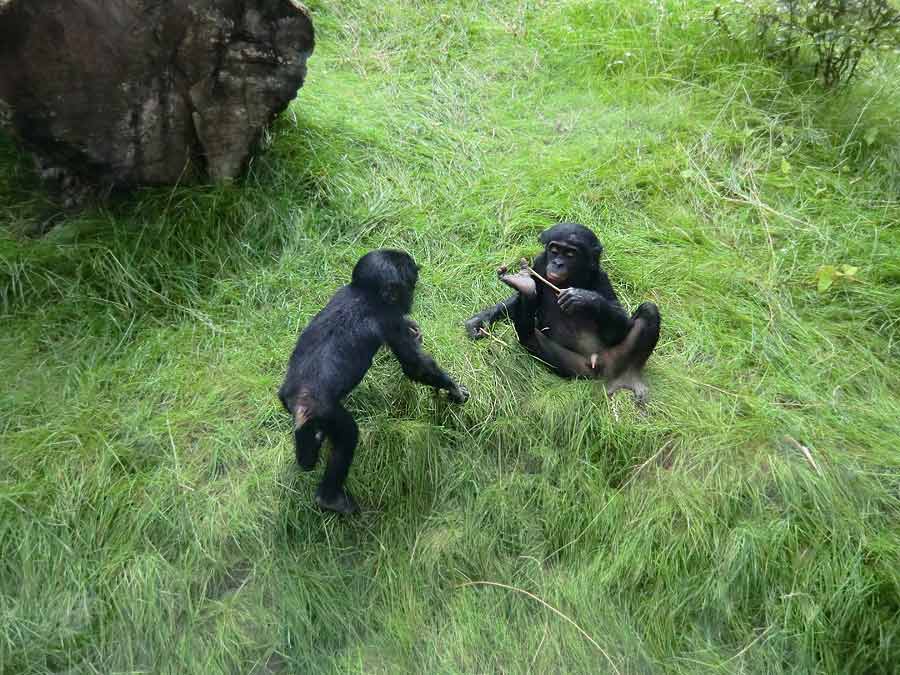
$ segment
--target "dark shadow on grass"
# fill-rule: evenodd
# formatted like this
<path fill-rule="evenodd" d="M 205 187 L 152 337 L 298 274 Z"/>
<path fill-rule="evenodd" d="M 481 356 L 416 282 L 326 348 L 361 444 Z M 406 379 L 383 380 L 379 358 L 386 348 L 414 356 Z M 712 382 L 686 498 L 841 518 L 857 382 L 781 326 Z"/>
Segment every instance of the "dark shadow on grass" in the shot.
<path fill-rule="evenodd" d="M 300 245 L 321 245 L 321 232 L 339 223 L 343 232 L 353 227 L 352 212 L 345 203 L 332 200 L 362 167 L 346 161 L 346 155 L 365 143 L 346 129 L 320 125 L 304 120 L 298 129 L 283 119 L 274 124 L 264 151 L 254 160 L 242 180 L 230 184 L 144 188 L 110 194 L 104 202 L 73 213 L 56 209 L 34 171 L 29 169 L 30 160 L 7 138 L 0 141 L 0 196 L 5 204 L 0 210 L 7 224 L 0 232 L 0 313 L 10 316 L 44 315 L 48 328 L 76 320 L 81 331 L 92 332 L 86 321 L 103 313 L 103 333 L 115 322 L 127 327 L 133 319 L 164 321 L 183 315 L 196 319 L 212 287 L 220 280 L 234 278 L 247 269 L 264 270 L 286 249 Z M 55 225 L 44 237 L 33 239 L 27 235 L 50 220 Z"/>

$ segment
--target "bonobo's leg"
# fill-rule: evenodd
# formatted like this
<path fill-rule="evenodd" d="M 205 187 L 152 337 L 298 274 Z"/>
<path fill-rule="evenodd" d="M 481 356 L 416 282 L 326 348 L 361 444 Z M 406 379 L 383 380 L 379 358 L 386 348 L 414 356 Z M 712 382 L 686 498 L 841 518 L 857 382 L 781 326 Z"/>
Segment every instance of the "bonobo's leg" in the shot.
<path fill-rule="evenodd" d="M 311 420 L 304 425 L 294 429 L 295 450 L 296 460 L 303 471 L 310 471 L 315 467 L 318 462 L 320 449 L 324 439 L 324 432 L 318 428 L 315 420 Z"/>
<path fill-rule="evenodd" d="M 309 405 L 297 404 L 293 414 L 294 420 L 294 434 L 295 454 L 298 465 L 305 471 L 309 471 L 314 468 L 318 460 L 320 448 L 324 439 L 324 434 Z"/>
<path fill-rule="evenodd" d="M 529 273 L 523 270 L 515 274 L 508 274 L 508 266 L 502 266 L 497 270 L 498 278 L 504 283 L 515 289 L 517 293 L 498 304 L 488 308 L 473 316 L 465 322 L 465 328 L 468 336 L 472 339 L 479 339 L 485 337 L 487 328 L 504 316 L 513 318 L 518 311 L 523 297 L 534 297 L 536 293 L 536 286 L 534 280 Z"/>
<path fill-rule="evenodd" d="M 597 373 L 591 368 L 590 359 L 557 343 L 544 335 L 539 331 L 534 331 L 534 337 L 538 350 L 533 352 L 536 356 L 550 365 L 563 377 L 583 377 L 592 378 L 597 377 Z"/>
<path fill-rule="evenodd" d="M 621 389 L 630 389 L 639 403 L 645 402 L 648 394 L 648 389 L 642 378 L 643 367 L 654 349 L 659 339 L 661 320 L 657 306 L 650 301 L 640 305 L 631 318 L 631 326 L 625 340 L 607 350 L 603 355 L 605 376 L 609 378 L 606 389 L 610 395 Z"/>
<path fill-rule="evenodd" d="M 343 487 L 351 465 L 358 440 L 358 428 L 351 414 L 339 404 L 336 404 L 331 413 L 326 417 L 321 418 L 321 423 L 332 442 L 332 449 L 323 479 L 316 492 L 316 502 L 319 507 L 345 514 L 357 512 L 358 507 L 352 497 Z"/>
<path fill-rule="evenodd" d="M 633 353 L 632 367 L 641 370 L 656 347 L 660 335 L 661 319 L 657 305 L 652 302 L 645 302 L 639 306 L 632 317 L 632 321 L 643 320 L 644 327 L 636 341 Z"/>
<path fill-rule="evenodd" d="M 604 366 L 604 375 L 609 378 L 614 378 L 627 370 L 641 370 L 658 342 L 660 331 L 660 316 L 655 304 L 648 302 L 642 304 L 631 317 L 629 330 L 625 337 L 622 341 L 606 350 L 602 355 Z"/>
<path fill-rule="evenodd" d="M 535 353 L 541 351 L 536 334 L 536 316 L 539 305 L 537 295 L 527 295 L 520 293 L 517 301 L 510 312 L 510 318 L 516 331 L 519 342 L 529 350 Z"/>
<path fill-rule="evenodd" d="M 548 365 L 560 375 L 564 377 L 596 377 L 590 366 L 589 360 L 582 355 L 570 350 L 549 338 L 536 329 L 535 315 L 538 308 L 538 301 L 537 296 L 528 296 L 522 293 L 511 317 L 520 343 L 533 355 Z"/>
<path fill-rule="evenodd" d="M 517 291 L 520 295 L 531 299 L 537 295 L 536 281 L 527 270 L 521 269 L 518 273 L 512 274 L 508 273 L 508 267 L 504 266 L 497 270 L 499 280 Z"/>
<path fill-rule="evenodd" d="M 486 337 L 486 330 L 498 320 L 509 317 L 515 309 L 519 297 L 518 293 L 497 304 L 487 308 L 469 318 L 464 324 L 466 332 L 469 338 L 475 340 Z"/>

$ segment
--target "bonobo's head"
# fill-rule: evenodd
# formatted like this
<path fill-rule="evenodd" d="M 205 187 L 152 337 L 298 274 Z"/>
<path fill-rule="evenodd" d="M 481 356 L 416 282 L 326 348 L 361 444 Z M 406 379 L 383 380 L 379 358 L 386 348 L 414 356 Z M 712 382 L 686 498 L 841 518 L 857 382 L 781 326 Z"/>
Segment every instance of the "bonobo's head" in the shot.
<path fill-rule="evenodd" d="M 365 254 L 355 265 L 352 275 L 351 286 L 371 294 L 380 302 L 398 310 L 402 314 L 408 313 L 412 307 L 415 287 L 418 276 L 418 267 L 411 256 L 406 252 L 392 249 L 378 249 Z"/>
<path fill-rule="evenodd" d="M 575 223 L 559 223 L 541 233 L 539 240 L 545 246 L 544 255 L 546 262 L 546 277 L 553 284 L 562 288 L 573 286 L 581 287 L 586 286 L 599 269 L 599 257 L 603 249 L 596 235 L 585 226 Z"/>

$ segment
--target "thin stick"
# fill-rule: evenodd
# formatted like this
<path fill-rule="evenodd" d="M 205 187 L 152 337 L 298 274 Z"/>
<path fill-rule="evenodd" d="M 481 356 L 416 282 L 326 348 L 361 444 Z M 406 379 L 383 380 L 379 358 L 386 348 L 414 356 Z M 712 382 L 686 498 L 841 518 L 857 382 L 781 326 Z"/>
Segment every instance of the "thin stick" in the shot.
<path fill-rule="evenodd" d="M 807 461 L 817 474 L 821 476 L 822 472 L 813 457 L 809 448 L 799 442 L 790 435 L 785 436 L 785 440 L 792 445 L 802 453 Z"/>
<path fill-rule="evenodd" d="M 512 586 L 497 582 L 487 581 L 471 581 L 459 585 L 458 587 L 462 587 L 482 585 L 494 586 L 523 594 L 538 602 L 572 625 L 592 644 L 601 652 L 616 673 L 621 674 L 615 663 L 601 646 L 585 631 L 573 620 L 557 609 L 539 597 L 526 590 Z"/>
<path fill-rule="evenodd" d="M 490 332 L 484 329 L 485 328 L 480 328 L 480 333 L 505 347 L 509 346 L 506 342 L 495 336 Z M 553 368 L 553 365 L 533 354 L 529 353 L 529 354 L 533 359 L 537 360 L 542 363 L 549 367 Z"/>
<path fill-rule="evenodd" d="M 526 261 L 523 258 L 522 262 L 521 269 L 527 270 L 530 274 L 545 284 L 553 290 L 557 294 L 561 293 L 561 289 L 556 286 L 539 274 L 534 269 L 527 265 Z"/>
<path fill-rule="evenodd" d="M 481 334 L 502 345 L 505 347 L 509 346 L 504 341 L 500 339 L 495 336 L 490 332 L 482 327 L 479 330 Z"/>
<path fill-rule="evenodd" d="M 774 626 L 769 626 L 756 637 L 748 644 L 737 653 L 733 656 L 721 664 L 719 665 L 724 665 L 741 657 L 745 653 L 754 645 L 768 634 L 773 627 Z"/>

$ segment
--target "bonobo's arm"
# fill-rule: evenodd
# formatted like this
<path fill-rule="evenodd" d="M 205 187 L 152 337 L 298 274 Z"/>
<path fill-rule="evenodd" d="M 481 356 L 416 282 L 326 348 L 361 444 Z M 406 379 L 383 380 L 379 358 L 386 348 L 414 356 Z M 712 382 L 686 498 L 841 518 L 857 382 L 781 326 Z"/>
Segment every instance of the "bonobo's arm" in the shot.
<path fill-rule="evenodd" d="M 385 341 L 399 362 L 405 375 L 415 381 L 440 389 L 447 390 L 451 400 L 458 403 L 462 403 L 466 401 L 469 395 L 468 390 L 454 381 L 449 375 L 438 366 L 432 357 L 420 349 L 419 344 L 422 337 L 413 333 L 409 324 L 410 320 L 402 317 L 398 320 L 386 322 L 383 327 Z"/>
<path fill-rule="evenodd" d="M 606 273 L 601 269 L 591 289 L 579 288 L 566 288 L 559 294 L 558 303 L 561 310 L 566 313 L 586 311 L 591 312 L 596 318 L 600 322 L 604 340 L 609 344 L 616 344 L 626 336 L 631 323 L 630 318 L 619 302 Z"/>

